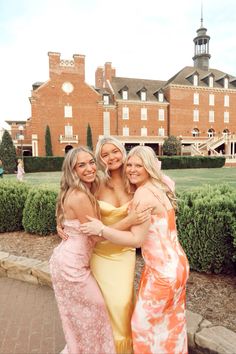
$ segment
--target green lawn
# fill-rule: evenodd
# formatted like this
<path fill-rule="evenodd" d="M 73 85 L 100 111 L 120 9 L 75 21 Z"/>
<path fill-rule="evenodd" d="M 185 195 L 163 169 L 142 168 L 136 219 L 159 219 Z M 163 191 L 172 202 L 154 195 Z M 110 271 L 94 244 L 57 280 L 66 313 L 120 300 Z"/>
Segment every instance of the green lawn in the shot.
<path fill-rule="evenodd" d="M 195 169 L 166 170 L 164 172 L 176 181 L 176 189 L 179 191 L 186 190 L 206 184 L 216 184 L 227 183 L 236 189 L 236 167 L 227 167 L 229 168 Z M 27 183 L 36 185 L 45 184 L 54 186 L 59 188 L 59 184 L 61 172 L 42 172 L 38 173 L 26 173 L 24 180 Z M 4 179 L 9 179 L 16 180 L 16 175 L 4 175 Z"/>

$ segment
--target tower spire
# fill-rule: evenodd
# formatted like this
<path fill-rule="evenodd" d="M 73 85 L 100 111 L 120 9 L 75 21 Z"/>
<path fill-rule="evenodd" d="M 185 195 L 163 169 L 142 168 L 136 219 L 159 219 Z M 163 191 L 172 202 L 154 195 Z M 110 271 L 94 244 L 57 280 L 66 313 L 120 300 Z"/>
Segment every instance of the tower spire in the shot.
<path fill-rule="evenodd" d="M 199 27 L 203 28 L 203 3 L 201 0 L 201 26 Z"/>
<path fill-rule="evenodd" d="M 211 56 L 209 52 L 209 46 L 210 36 L 207 35 L 207 30 L 203 25 L 203 1 L 201 1 L 201 23 L 200 27 L 197 31 L 197 35 L 194 39 L 194 55 L 193 59 L 194 63 L 194 67 L 197 68 L 204 70 L 208 70 L 209 68 L 209 60 Z"/>

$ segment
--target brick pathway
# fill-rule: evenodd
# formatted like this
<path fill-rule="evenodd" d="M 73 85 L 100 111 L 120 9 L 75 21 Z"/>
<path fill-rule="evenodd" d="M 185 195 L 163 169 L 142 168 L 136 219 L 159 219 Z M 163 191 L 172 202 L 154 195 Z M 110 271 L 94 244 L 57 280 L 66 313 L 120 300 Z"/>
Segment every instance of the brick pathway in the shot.
<path fill-rule="evenodd" d="M 57 307 L 52 289 L 48 287 L 35 285 L 13 279 L 5 278 L 0 278 L 0 354 L 57 354 L 64 348 L 64 339 Z"/>

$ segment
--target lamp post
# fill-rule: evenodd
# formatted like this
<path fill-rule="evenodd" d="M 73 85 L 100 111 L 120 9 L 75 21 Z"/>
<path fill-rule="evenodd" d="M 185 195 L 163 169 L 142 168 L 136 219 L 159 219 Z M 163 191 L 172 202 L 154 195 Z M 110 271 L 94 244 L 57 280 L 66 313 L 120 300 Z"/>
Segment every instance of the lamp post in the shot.
<path fill-rule="evenodd" d="M 21 145 L 21 158 L 23 162 L 23 143 L 24 137 L 23 132 L 24 128 L 23 125 L 20 125 L 18 128 L 20 133 L 18 138 L 19 138 Z"/>

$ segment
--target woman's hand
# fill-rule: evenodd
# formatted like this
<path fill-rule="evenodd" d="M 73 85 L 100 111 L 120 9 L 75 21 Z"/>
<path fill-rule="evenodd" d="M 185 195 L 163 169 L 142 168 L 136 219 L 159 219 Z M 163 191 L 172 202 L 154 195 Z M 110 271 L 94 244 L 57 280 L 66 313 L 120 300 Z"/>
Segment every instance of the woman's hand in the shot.
<path fill-rule="evenodd" d="M 144 208 L 140 209 L 139 205 L 139 201 L 137 204 L 131 204 L 131 208 L 128 211 L 128 219 L 129 217 L 130 226 L 137 225 L 141 224 L 150 219 L 151 213 L 151 212 L 153 208 L 152 206 L 145 206 Z"/>
<path fill-rule="evenodd" d="M 67 240 L 69 236 L 64 232 L 62 227 L 61 225 L 57 225 L 57 232 L 61 239 L 65 240 L 65 241 Z"/>
<path fill-rule="evenodd" d="M 95 235 L 102 236 L 101 233 L 104 227 L 104 224 L 99 220 L 95 218 L 88 216 L 87 215 L 87 219 L 90 220 L 89 222 L 81 224 L 80 227 L 80 231 L 86 235 L 89 236 L 93 236 Z"/>

